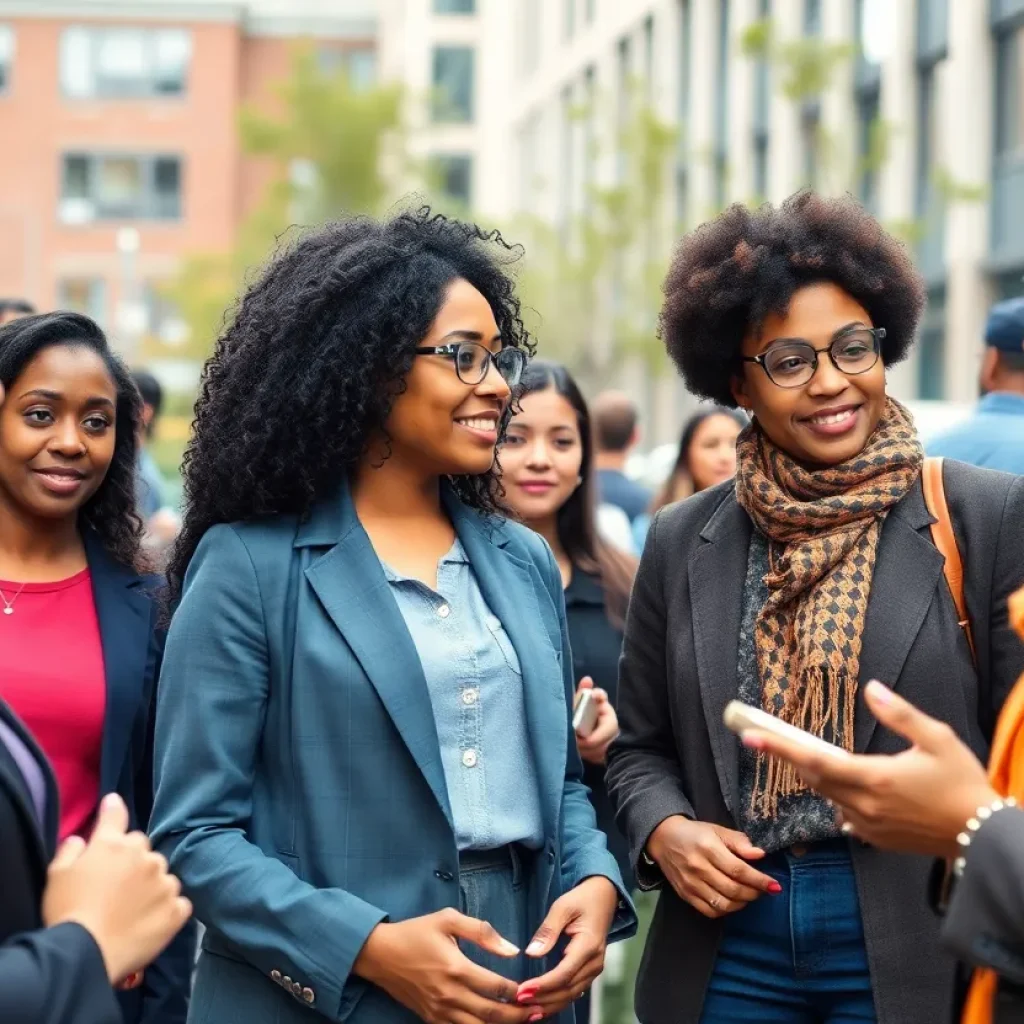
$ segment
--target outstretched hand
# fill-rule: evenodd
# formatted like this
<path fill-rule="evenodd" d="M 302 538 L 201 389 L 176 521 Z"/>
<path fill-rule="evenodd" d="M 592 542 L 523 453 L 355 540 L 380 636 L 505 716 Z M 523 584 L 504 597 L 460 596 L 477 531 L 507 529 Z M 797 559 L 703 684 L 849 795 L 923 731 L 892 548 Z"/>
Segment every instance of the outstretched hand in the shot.
<path fill-rule="evenodd" d="M 881 848 L 952 858 L 957 854 L 956 837 L 977 808 L 998 798 L 980 762 L 947 724 L 929 717 L 877 681 L 865 688 L 865 700 L 881 724 L 911 742 L 910 749 L 895 755 L 863 755 L 827 756 L 763 731 L 752 729 L 741 734 L 746 747 L 763 750 L 794 765 L 805 782 L 835 804 L 848 833 Z"/>

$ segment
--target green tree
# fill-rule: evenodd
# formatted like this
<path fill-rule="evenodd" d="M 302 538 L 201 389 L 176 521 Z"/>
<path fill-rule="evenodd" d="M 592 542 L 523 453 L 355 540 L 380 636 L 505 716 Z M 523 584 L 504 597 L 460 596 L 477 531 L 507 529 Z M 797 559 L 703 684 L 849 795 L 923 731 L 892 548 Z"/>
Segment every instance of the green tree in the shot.
<path fill-rule="evenodd" d="M 584 164 L 589 168 L 612 161 L 617 169 L 613 181 L 588 180 L 584 186 L 582 208 L 557 225 L 535 215 L 520 215 L 510 235 L 525 245 L 525 256 L 520 276 L 520 290 L 544 354 L 564 362 L 585 379 L 598 383 L 612 377 L 627 358 L 638 357 L 657 373 L 664 366 L 664 350 L 656 338 L 656 320 L 665 261 L 674 232 L 665 217 L 679 137 L 677 127 L 662 121 L 648 102 L 638 100 L 639 90 L 634 88 L 624 117 L 617 124 L 601 126 L 596 122 L 597 112 L 611 105 L 600 103 L 574 111 L 573 118 L 591 126 Z M 543 191 L 545 182 L 536 182 L 536 191 Z"/>
<path fill-rule="evenodd" d="M 291 229 L 347 214 L 379 213 L 393 197 L 393 181 L 406 169 L 402 163 L 402 98 L 400 88 L 390 85 L 360 89 L 352 83 L 346 71 L 324 72 L 310 47 L 299 47 L 294 54 L 290 75 L 277 88 L 281 103 L 280 114 L 270 114 L 251 107 L 243 110 L 238 124 L 244 153 L 270 161 L 275 172 L 265 195 L 240 227 L 235 247 L 228 252 L 196 253 L 185 261 L 176 279 L 165 291 L 177 305 L 192 335 L 186 354 L 178 349 L 174 354 L 205 358 L 232 303 L 247 279 L 263 263 L 279 239 Z"/>

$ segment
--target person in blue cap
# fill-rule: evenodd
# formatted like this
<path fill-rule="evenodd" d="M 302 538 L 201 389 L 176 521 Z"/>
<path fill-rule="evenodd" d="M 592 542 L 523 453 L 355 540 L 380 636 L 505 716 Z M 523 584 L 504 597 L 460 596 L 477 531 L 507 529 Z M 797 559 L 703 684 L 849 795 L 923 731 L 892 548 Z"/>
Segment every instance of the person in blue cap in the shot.
<path fill-rule="evenodd" d="M 1024 475 L 1024 296 L 996 303 L 991 309 L 985 331 L 986 348 L 980 375 L 980 384 L 983 396 L 972 417 L 935 440 L 929 445 L 929 454 L 955 459 L 976 465 Z"/>

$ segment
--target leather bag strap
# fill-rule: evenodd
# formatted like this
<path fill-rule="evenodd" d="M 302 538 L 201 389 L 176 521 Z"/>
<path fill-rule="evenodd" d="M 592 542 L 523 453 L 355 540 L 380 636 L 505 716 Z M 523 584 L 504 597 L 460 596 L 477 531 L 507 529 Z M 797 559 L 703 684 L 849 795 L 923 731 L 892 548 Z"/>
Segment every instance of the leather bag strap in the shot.
<path fill-rule="evenodd" d="M 943 458 L 925 458 L 922 472 L 922 481 L 926 505 L 935 522 L 931 526 L 933 542 L 945 559 L 944 572 L 947 584 L 955 605 L 960 626 L 964 631 L 972 656 L 976 664 L 976 655 L 972 631 L 965 598 L 963 564 L 953 528 L 945 495 L 943 479 Z"/>

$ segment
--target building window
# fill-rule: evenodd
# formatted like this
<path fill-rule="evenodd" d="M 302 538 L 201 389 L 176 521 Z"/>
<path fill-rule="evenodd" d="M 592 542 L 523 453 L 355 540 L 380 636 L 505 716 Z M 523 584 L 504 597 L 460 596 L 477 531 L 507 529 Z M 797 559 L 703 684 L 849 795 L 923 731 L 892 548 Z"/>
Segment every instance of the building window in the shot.
<path fill-rule="evenodd" d="M 518 65 L 525 76 L 531 75 L 539 67 L 543 42 L 541 0 L 520 0 L 516 7 L 518 17 L 517 28 L 518 54 Z"/>
<path fill-rule="evenodd" d="M 474 51 L 471 47 L 455 46 L 440 46 L 433 49 L 433 86 L 434 90 L 433 121 L 447 123 L 467 123 L 473 121 L 474 65 Z"/>
<path fill-rule="evenodd" d="M 71 153 L 63 156 L 61 197 L 59 215 L 63 223 L 78 224 L 110 219 L 140 219 L 173 220 L 181 218 L 181 163 L 179 157 L 163 156 L 108 155 Z"/>
<path fill-rule="evenodd" d="M 996 57 L 996 99 L 995 150 L 997 161 L 1016 161 L 1024 156 L 1024 78 L 1024 25 L 1011 31 L 999 33 L 995 39 Z"/>
<path fill-rule="evenodd" d="M 822 0 L 805 0 L 804 5 L 803 28 L 805 36 L 820 36 L 822 33 Z"/>
<path fill-rule="evenodd" d="M 765 201 L 768 197 L 768 175 L 769 141 L 767 135 L 755 137 L 754 148 L 754 186 L 755 198 L 760 201 Z"/>
<path fill-rule="evenodd" d="M 597 0 L 585 0 L 585 16 L 587 25 L 593 24 L 596 16 L 596 12 Z"/>
<path fill-rule="evenodd" d="M 476 6 L 475 0 L 434 0 L 434 12 L 438 14 L 474 14 Z"/>
<path fill-rule="evenodd" d="M 102 326 L 106 326 L 107 312 L 107 292 L 105 279 L 96 277 L 71 277 L 59 279 L 57 287 L 57 305 L 59 309 L 68 310 L 87 315 Z"/>
<path fill-rule="evenodd" d="M 192 47 L 190 32 L 177 29 L 156 29 L 72 27 L 64 30 L 61 37 L 60 72 L 62 87 L 66 95 L 76 98 L 138 98 L 183 95 L 186 89 Z"/>
<path fill-rule="evenodd" d="M 942 400 L 945 396 L 945 373 L 946 365 L 945 342 L 945 293 L 943 289 L 936 289 L 928 293 L 926 309 L 923 317 L 917 345 L 918 359 L 918 397 L 923 400 Z"/>
<path fill-rule="evenodd" d="M 873 214 L 878 215 L 878 190 L 879 178 L 877 137 L 880 129 L 880 95 L 878 90 L 864 91 L 857 96 L 857 106 L 859 167 L 858 196 L 862 204 Z"/>
<path fill-rule="evenodd" d="M 161 282 L 145 281 L 142 290 L 142 306 L 144 313 L 144 333 L 168 346 L 174 347 L 182 344 L 188 339 L 189 329 L 181 314 L 179 307 L 165 294 Z"/>
<path fill-rule="evenodd" d="M 576 23 L 576 0 L 563 0 L 563 36 L 566 41 L 571 41 L 575 33 Z"/>
<path fill-rule="evenodd" d="M 771 91 L 770 86 L 770 67 L 768 59 L 763 57 L 757 60 L 754 71 L 754 101 L 753 134 L 754 177 L 753 184 L 755 198 L 760 201 L 766 200 L 768 195 L 768 171 Z M 771 0 L 758 0 L 758 17 L 762 23 L 768 22 L 771 16 Z"/>
<path fill-rule="evenodd" d="M 317 50 L 317 61 L 321 72 L 329 76 L 345 74 L 353 88 L 359 91 L 367 89 L 375 83 L 377 70 L 375 50 L 369 48 L 353 49 L 325 47 Z"/>
<path fill-rule="evenodd" d="M 0 24 L 0 94 L 9 89 L 12 75 L 15 47 L 15 37 L 14 30 L 9 26 Z"/>
<path fill-rule="evenodd" d="M 644 83 L 646 100 L 650 103 L 654 85 L 654 79 L 655 75 L 654 60 L 655 22 L 653 13 L 645 19 L 643 30 L 644 64 Z"/>
<path fill-rule="evenodd" d="M 430 159 L 431 175 L 435 187 L 440 194 L 466 208 L 471 207 L 472 195 L 472 157 L 468 155 L 436 154 Z"/>

